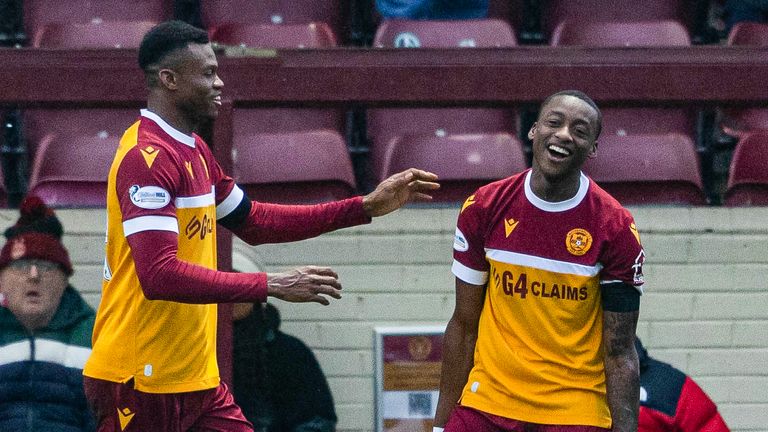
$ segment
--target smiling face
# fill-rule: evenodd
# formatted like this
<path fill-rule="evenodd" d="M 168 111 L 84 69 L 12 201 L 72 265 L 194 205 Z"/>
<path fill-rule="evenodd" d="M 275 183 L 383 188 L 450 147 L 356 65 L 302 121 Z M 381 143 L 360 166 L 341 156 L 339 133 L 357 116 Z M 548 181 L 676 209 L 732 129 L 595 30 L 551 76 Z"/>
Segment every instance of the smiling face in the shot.
<path fill-rule="evenodd" d="M 181 112 L 189 119 L 196 123 L 202 121 L 217 118 L 221 102 L 221 93 L 223 86 L 223 81 L 217 76 L 218 66 L 215 54 L 210 44 L 193 44 L 188 45 L 186 49 L 180 51 L 180 58 L 176 66 L 171 69 L 174 74 L 173 86 L 175 103 Z"/>
<path fill-rule="evenodd" d="M 551 183 L 559 183 L 565 181 L 577 181 L 580 174 L 581 167 L 588 158 L 595 156 L 597 147 L 596 140 L 599 128 L 598 112 L 586 102 L 574 96 L 566 95 L 553 97 L 547 104 L 542 106 L 537 120 L 529 131 L 528 136 L 532 141 L 533 159 L 533 170 L 536 175 L 541 175 Z"/>
<path fill-rule="evenodd" d="M 50 322 L 59 306 L 62 296 L 67 285 L 67 277 L 58 264 L 43 260 L 31 260 L 23 259 L 12 262 L 0 272 L 0 292 L 4 294 L 6 306 L 27 329 L 31 331 L 45 326 Z"/>

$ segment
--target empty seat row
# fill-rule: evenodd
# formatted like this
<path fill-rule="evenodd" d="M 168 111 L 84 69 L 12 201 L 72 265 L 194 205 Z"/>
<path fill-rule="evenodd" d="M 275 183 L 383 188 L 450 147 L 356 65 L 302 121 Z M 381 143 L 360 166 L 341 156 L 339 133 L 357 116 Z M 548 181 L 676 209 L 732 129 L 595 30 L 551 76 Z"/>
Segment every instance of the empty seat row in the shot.
<path fill-rule="evenodd" d="M 320 202 L 352 196 L 358 189 L 347 146 L 342 135 L 331 127 L 289 131 L 274 130 L 275 123 L 263 120 L 263 109 L 236 109 L 233 118 L 233 175 L 251 198 L 270 202 L 299 203 Z M 59 207 L 100 207 L 104 205 L 107 174 L 122 131 L 137 118 L 136 110 L 84 110 L 30 110 L 24 117 L 30 146 L 31 170 L 29 189 L 51 205 Z M 599 140 L 598 157 L 585 164 L 585 172 L 623 203 L 629 205 L 705 205 L 700 164 L 690 137 L 678 132 L 647 134 L 611 134 L 613 120 L 608 116 L 606 134 Z M 508 176 L 527 167 L 524 145 L 513 132 L 482 133 L 463 132 L 443 135 L 406 133 L 394 135 L 385 151 L 372 152 L 372 158 L 379 158 L 380 178 L 413 166 L 437 172 L 444 186 L 435 198 L 446 203 L 459 201 L 483 184 Z M 727 205 L 768 205 L 768 175 L 763 168 L 768 161 L 768 131 L 751 133 L 739 144 L 734 155 L 726 198 Z"/>

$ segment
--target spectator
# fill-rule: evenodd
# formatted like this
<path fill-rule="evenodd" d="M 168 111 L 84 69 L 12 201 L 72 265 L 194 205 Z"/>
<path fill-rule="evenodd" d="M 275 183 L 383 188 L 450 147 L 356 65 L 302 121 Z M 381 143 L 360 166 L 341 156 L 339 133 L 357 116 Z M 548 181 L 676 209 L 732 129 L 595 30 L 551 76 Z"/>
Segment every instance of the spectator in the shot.
<path fill-rule="evenodd" d="M 0 307 L 0 356 L 3 360 L 0 369 L 0 431 L 76 432 L 93 431 L 96 426 L 87 407 L 82 380 L 82 368 L 91 351 L 90 339 L 94 321 L 94 312 L 67 282 L 73 271 L 67 251 L 60 241 L 63 229 L 55 214 L 37 196 L 23 200 L 21 207 L 21 216 L 17 223 L 4 233 L 8 240 L 0 253 L 0 293 L 4 307 Z"/>
<path fill-rule="evenodd" d="M 715 404 L 699 386 L 686 374 L 672 366 L 652 358 L 648 355 L 639 338 L 635 338 L 635 345 L 640 364 L 640 380 L 641 386 L 640 397 L 639 432 L 729 432 L 728 427 L 719 413 Z"/>
<path fill-rule="evenodd" d="M 376 5 L 377 9 L 382 16 L 387 19 L 443 20 L 475 19 L 486 17 L 488 12 L 488 0 L 457 0 L 453 1 L 441 0 L 376 0 Z"/>
<path fill-rule="evenodd" d="M 235 307 L 233 330 L 234 344 L 233 379 L 234 395 L 247 419 L 253 423 L 256 431 L 275 432 L 334 432 L 337 419 L 329 386 L 318 362 L 312 352 L 300 339 L 279 331 L 280 317 L 278 310 L 268 302 L 263 308 L 248 304 L 240 304 Z"/>

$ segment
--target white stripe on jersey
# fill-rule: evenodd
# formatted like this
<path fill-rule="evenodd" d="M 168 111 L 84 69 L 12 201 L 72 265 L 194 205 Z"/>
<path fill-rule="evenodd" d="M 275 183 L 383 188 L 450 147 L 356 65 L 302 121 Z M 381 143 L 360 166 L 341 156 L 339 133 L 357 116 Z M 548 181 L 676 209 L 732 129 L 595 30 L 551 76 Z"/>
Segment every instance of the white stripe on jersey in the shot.
<path fill-rule="evenodd" d="M 465 282 L 475 285 L 485 285 L 488 279 L 488 272 L 484 271 L 478 271 L 470 268 L 464 265 L 458 261 L 454 259 L 452 267 L 452 271 L 454 275 Z"/>
<path fill-rule="evenodd" d="M 235 210 L 242 200 L 244 196 L 244 192 L 236 185 L 235 185 L 229 195 L 217 206 L 216 210 L 217 220 L 228 216 L 231 212 Z"/>
<path fill-rule="evenodd" d="M 178 234 L 178 223 L 176 217 L 162 216 L 141 216 L 123 222 L 123 230 L 126 237 L 132 234 L 145 231 L 157 230 L 162 231 L 170 231 Z"/>
<path fill-rule="evenodd" d="M 212 190 L 209 194 L 195 196 L 185 197 L 176 197 L 174 203 L 177 208 L 195 208 L 206 207 L 215 204 L 215 191 Z"/>
<path fill-rule="evenodd" d="M 558 273 L 592 277 L 596 275 L 602 270 L 603 266 L 599 263 L 594 266 L 589 266 L 555 260 L 525 254 L 493 249 L 485 249 L 487 258 L 500 262 L 543 270 Z"/>

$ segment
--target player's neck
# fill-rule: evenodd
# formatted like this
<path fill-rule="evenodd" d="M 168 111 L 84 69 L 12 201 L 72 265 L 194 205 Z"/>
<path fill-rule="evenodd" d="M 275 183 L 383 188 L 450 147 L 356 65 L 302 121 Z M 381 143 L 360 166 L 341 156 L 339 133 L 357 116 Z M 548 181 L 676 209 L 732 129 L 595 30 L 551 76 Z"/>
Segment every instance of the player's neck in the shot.
<path fill-rule="evenodd" d="M 534 169 L 531 176 L 530 186 L 533 193 L 539 198 L 548 202 L 558 202 L 565 201 L 572 198 L 577 194 L 580 187 L 580 180 L 581 176 L 580 171 L 573 173 L 563 177 L 555 178 L 547 177 L 543 172 Z"/>
<path fill-rule="evenodd" d="M 172 127 L 181 132 L 187 135 L 191 135 L 195 130 L 196 125 L 194 121 L 175 105 L 167 102 L 166 100 L 159 98 L 154 98 L 150 96 L 148 99 L 147 108 L 152 112 L 156 114 Z"/>

